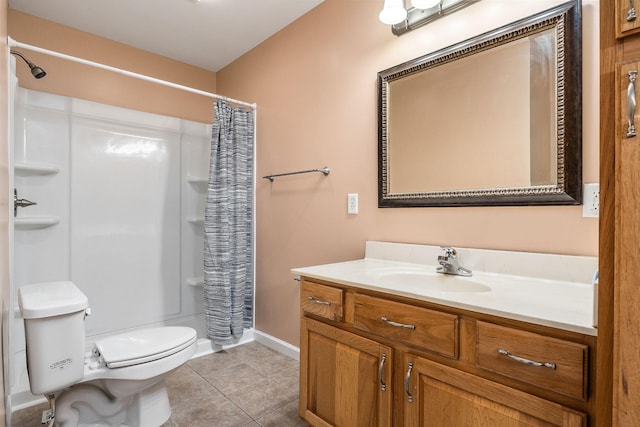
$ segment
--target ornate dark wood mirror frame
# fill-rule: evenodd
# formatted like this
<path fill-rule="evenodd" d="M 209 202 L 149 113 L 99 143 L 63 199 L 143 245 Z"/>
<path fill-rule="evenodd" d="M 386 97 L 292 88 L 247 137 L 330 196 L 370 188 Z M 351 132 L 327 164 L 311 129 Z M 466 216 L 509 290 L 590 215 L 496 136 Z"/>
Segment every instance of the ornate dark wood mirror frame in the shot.
<path fill-rule="evenodd" d="M 579 0 L 574 0 L 478 36 L 385 70 L 378 73 L 378 94 L 379 134 L 378 169 L 379 207 L 483 206 L 544 205 L 574 205 L 582 203 L 582 99 L 581 4 Z M 450 189 L 442 191 L 394 191 L 391 184 L 392 172 L 390 154 L 390 86 L 394 81 L 414 76 L 419 73 L 493 49 L 547 30 L 555 31 L 556 75 L 551 77 L 551 88 L 555 97 L 555 141 L 550 141 L 549 145 L 556 143 L 557 165 L 552 165 L 557 173 L 552 184 L 509 187 Z M 429 141 L 429 135 L 420 135 L 425 143 L 446 144 L 450 141 Z M 501 122 L 499 117 L 496 122 L 487 126 L 497 126 Z"/>

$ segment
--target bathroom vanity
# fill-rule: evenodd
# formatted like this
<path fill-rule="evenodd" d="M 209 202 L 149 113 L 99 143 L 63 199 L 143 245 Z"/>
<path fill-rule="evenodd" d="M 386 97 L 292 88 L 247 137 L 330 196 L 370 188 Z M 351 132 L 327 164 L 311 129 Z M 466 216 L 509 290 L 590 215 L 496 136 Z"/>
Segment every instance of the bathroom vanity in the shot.
<path fill-rule="evenodd" d="M 593 392 L 596 338 L 597 329 L 593 327 L 593 303 L 589 269 L 598 265 L 594 258 L 461 249 L 461 263 L 474 272 L 469 278 L 434 273 L 439 247 L 367 242 L 367 256 L 362 260 L 296 269 L 292 273 L 301 275 L 300 416 L 314 426 L 421 426 L 427 424 L 433 426 L 595 426 Z M 516 274 L 537 272 L 534 276 Z"/>

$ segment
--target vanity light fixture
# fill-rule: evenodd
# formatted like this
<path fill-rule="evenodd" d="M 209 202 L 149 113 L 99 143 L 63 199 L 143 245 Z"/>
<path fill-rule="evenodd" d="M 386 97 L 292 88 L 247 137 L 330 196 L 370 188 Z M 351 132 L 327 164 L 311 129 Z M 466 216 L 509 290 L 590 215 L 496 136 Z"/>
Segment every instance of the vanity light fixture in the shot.
<path fill-rule="evenodd" d="M 420 27 L 441 17 L 459 10 L 481 0 L 411 0 L 412 7 L 407 10 L 405 4 L 405 0 L 385 0 L 383 8 L 379 15 L 380 21 L 391 26 L 393 34 L 398 36 L 412 30 Z"/>
<path fill-rule="evenodd" d="M 406 20 L 407 16 L 407 10 L 405 9 L 404 0 L 385 0 L 383 9 L 379 14 L 380 21 L 388 25 L 392 25 L 397 24 Z"/>
<path fill-rule="evenodd" d="M 421 9 L 428 9 L 436 6 L 440 4 L 440 0 L 412 0 L 411 3 L 414 8 Z"/>

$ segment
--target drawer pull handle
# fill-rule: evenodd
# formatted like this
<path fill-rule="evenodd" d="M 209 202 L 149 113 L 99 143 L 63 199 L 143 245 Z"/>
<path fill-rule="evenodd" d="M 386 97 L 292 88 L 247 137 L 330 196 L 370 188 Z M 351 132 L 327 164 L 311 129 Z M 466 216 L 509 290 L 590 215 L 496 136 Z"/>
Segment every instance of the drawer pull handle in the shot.
<path fill-rule="evenodd" d="M 386 391 L 386 385 L 383 379 L 383 371 L 386 360 L 386 353 L 382 353 L 381 360 L 379 366 L 378 377 L 379 375 L 379 380 L 381 387 L 381 391 Z"/>
<path fill-rule="evenodd" d="M 628 125 L 627 136 L 628 138 L 636 136 L 636 130 L 634 122 L 636 106 L 636 93 L 635 84 L 637 77 L 637 71 L 628 71 L 629 82 L 627 92 L 627 116 Z"/>
<path fill-rule="evenodd" d="M 627 14 L 626 20 L 630 22 L 635 20 L 637 17 L 636 11 L 634 7 L 633 0 L 629 0 L 629 6 Z"/>
<path fill-rule="evenodd" d="M 411 329 L 413 330 L 415 329 L 415 325 L 411 324 L 404 324 L 395 322 L 390 320 L 386 317 L 382 315 L 381 320 L 389 325 L 396 327 L 403 328 Z"/>
<path fill-rule="evenodd" d="M 323 301 L 319 300 L 312 296 L 308 296 L 308 300 L 316 304 L 327 305 L 327 306 L 331 305 L 331 302 L 329 301 Z"/>
<path fill-rule="evenodd" d="M 527 365 L 540 367 L 544 367 L 556 370 L 556 364 L 548 362 L 539 362 L 524 358 L 517 356 L 512 354 L 506 350 L 499 348 L 498 351 L 499 354 L 506 356 L 513 360 Z"/>
<path fill-rule="evenodd" d="M 408 369 L 406 373 L 404 382 L 406 395 L 407 395 L 407 399 L 409 403 L 413 403 L 413 397 L 410 391 L 410 379 L 413 366 L 413 362 L 409 362 L 408 365 Z"/>

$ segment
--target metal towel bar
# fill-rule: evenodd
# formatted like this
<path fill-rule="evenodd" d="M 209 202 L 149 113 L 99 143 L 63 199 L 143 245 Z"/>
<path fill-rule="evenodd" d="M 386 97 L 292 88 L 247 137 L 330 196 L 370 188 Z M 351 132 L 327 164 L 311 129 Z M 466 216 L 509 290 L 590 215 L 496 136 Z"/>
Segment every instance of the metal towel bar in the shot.
<path fill-rule="evenodd" d="M 330 172 L 330 171 L 329 167 L 325 166 L 326 167 L 300 171 L 290 172 L 286 173 L 274 174 L 263 176 L 264 179 L 268 179 L 273 182 L 275 177 L 285 176 L 289 175 L 302 174 L 307 173 L 318 172 L 323 173 L 326 177 Z"/>

